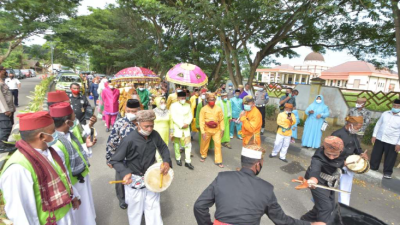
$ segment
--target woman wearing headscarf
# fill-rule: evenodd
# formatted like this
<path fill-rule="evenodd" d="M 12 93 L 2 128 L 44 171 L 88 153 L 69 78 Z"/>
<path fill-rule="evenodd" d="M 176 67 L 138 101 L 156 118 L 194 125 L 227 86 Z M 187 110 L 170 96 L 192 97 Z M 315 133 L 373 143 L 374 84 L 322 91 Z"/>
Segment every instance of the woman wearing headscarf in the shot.
<path fill-rule="evenodd" d="M 104 109 L 103 114 L 105 118 L 106 126 L 106 132 L 109 132 L 110 128 L 111 127 L 112 127 L 118 115 L 119 111 L 119 105 L 118 101 L 120 93 L 118 89 L 116 88 L 111 84 L 105 83 L 105 88 L 102 92 L 101 97 L 103 101 L 103 105 Z"/>
<path fill-rule="evenodd" d="M 320 146 L 322 134 L 321 128 L 323 124 L 325 119 L 329 116 L 329 108 L 324 103 L 324 99 L 322 95 L 317 95 L 317 96 L 313 103 L 307 108 L 305 112 L 308 117 L 305 123 L 302 139 L 302 146 L 313 148 L 319 148 Z"/>
<path fill-rule="evenodd" d="M 163 140 L 166 144 L 167 146 L 169 145 L 170 131 L 172 129 L 171 122 L 171 116 L 170 112 L 166 107 L 166 99 L 163 97 L 156 97 L 154 101 L 156 105 L 156 108 L 152 110 L 155 112 L 156 118 L 154 121 L 154 130 L 156 130 L 160 135 Z M 161 156 L 160 156 L 157 151 L 156 156 L 157 163 L 162 161 Z"/>

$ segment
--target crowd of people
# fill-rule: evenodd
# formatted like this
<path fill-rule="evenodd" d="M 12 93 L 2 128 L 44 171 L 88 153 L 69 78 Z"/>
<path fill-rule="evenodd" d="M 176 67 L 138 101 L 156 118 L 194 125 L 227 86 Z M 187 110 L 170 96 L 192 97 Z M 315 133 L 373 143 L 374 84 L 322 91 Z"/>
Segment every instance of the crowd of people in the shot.
<path fill-rule="evenodd" d="M 115 185 L 116 193 L 121 208 L 126 209 L 130 225 L 141 224 L 143 214 L 147 224 L 162 225 L 160 194 L 146 188 L 143 176 L 154 163 L 159 162 L 161 174 L 166 175 L 173 165 L 168 144 L 172 141 L 176 166 L 183 166 L 184 153 L 184 166 L 191 170 L 195 169 L 191 162 L 194 137 L 198 133 L 200 161 L 206 161 L 210 149 L 214 149 L 214 164 L 220 168 L 224 168 L 221 147 L 231 148 L 230 141 L 234 136 L 242 141 L 241 160 L 242 169 L 235 171 L 221 172 L 194 203 L 194 214 L 198 224 L 218 224 L 222 225 L 237 224 L 260 224 L 261 217 L 265 214 L 276 224 L 326 224 L 332 221 L 335 204 L 335 191 L 317 188 L 316 184 L 351 191 L 354 173 L 346 166 L 346 157 L 357 154 L 365 160 L 369 160 L 366 152 L 361 149 L 360 140 L 371 119 L 371 113 L 364 107 L 366 99 L 358 99 L 356 109 L 351 109 L 344 126 L 322 141 L 323 124 L 330 113 L 322 95 L 316 96 L 315 100 L 305 111 L 308 117 L 306 121 L 302 139 L 303 146 L 317 149 L 306 172 L 304 184 L 310 188 L 315 206 L 298 220 L 286 215 L 279 205 L 271 184 L 257 177 L 263 167 L 265 151 L 261 147 L 261 136 L 265 131 L 265 108 L 270 99 L 262 86 L 256 85 L 253 92 L 248 84 L 235 90 L 222 84 L 214 93 L 205 88 L 193 88 L 192 93 L 185 87 L 176 85 L 175 91 L 168 95 L 168 85 L 164 82 L 150 89 L 143 85 L 120 87 L 115 83 L 110 83 L 104 78 L 93 77 L 89 95 L 93 97 L 95 107 L 92 108 L 86 96 L 81 93 L 79 84 L 73 83 L 69 95 L 62 91 L 49 92 L 47 102 L 50 110 L 18 115 L 21 140 L 15 145 L 18 149 L 5 164 L 0 179 L 0 185 L 5 201 L 5 210 L 9 219 L 16 224 L 78 224 L 87 225 L 96 224 L 96 213 L 94 208 L 90 178 L 90 160 L 93 146 L 97 143 L 94 124 L 101 119 L 110 133 L 106 145 L 106 166 L 115 169 L 115 180 L 123 180 Z M 384 177 L 390 179 L 397 154 L 400 150 L 400 100 L 396 99 L 391 110 L 383 113 L 374 129 L 372 141 L 374 145 L 371 160 L 371 170 L 378 170 L 383 153 L 385 154 Z M 287 163 L 286 155 L 289 145 L 297 136 L 298 114 L 296 110 L 296 98 L 299 94 L 298 90 L 286 89 L 286 95 L 280 98 L 276 138 L 270 158 L 278 158 Z M 0 94 L 0 116 L 9 116 L 12 100 L 2 99 Z M 340 193 L 339 202 L 350 205 L 350 195 Z M 208 208 L 216 204 L 215 219 L 213 223 Z M 4 97 L 11 92 L 0 83 L 0 87 Z"/>

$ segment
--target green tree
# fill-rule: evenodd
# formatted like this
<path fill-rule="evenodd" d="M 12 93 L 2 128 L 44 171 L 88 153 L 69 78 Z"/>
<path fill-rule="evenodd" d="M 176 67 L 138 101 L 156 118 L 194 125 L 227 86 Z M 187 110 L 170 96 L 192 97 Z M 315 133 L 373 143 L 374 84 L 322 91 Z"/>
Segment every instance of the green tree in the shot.
<path fill-rule="evenodd" d="M 24 39 L 34 36 L 38 34 L 43 34 L 46 30 L 63 21 L 62 16 L 73 16 L 76 10 L 76 6 L 79 4 L 80 0 L 65 0 L 61 1 L 57 0 L 2 0 L 0 3 L 0 43 L 8 43 L 8 48 L 4 55 L 0 56 L 0 63 L 2 63 L 11 53 L 15 48 L 21 44 Z"/>

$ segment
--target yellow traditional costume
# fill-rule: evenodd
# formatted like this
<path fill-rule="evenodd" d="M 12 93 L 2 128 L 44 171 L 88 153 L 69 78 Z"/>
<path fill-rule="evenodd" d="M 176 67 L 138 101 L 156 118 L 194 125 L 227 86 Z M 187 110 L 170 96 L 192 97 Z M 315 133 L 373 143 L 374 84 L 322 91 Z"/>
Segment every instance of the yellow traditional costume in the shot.
<path fill-rule="evenodd" d="M 262 123 L 262 116 L 259 110 L 254 106 L 253 106 L 250 111 L 246 111 L 244 116 L 240 117 L 240 121 L 242 122 L 242 130 L 243 146 L 247 145 L 254 135 L 254 137 L 255 141 L 257 145 L 261 146 L 261 141 L 260 134 Z M 249 95 L 243 99 L 243 105 L 255 100 Z"/>
<path fill-rule="evenodd" d="M 201 102 L 201 98 L 198 97 L 200 96 L 194 95 L 190 98 L 190 102 L 193 118 L 193 120 L 191 124 L 191 131 L 194 132 L 198 132 L 198 129 L 196 127 L 196 111 L 197 111 L 196 109 L 199 102 L 200 100 Z"/>
<path fill-rule="evenodd" d="M 207 155 L 211 138 L 214 140 L 215 148 L 215 164 L 222 164 L 221 141 L 221 132 L 224 132 L 224 118 L 222 110 L 217 104 L 212 107 L 208 104 L 201 109 L 200 114 L 199 122 L 201 134 L 205 134 L 206 138 L 202 140 L 200 147 L 200 151 L 202 160 L 203 162 Z M 215 100 L 215 94 L 211 93 L 207 95 L 207 100 L 214 98 Z"/>

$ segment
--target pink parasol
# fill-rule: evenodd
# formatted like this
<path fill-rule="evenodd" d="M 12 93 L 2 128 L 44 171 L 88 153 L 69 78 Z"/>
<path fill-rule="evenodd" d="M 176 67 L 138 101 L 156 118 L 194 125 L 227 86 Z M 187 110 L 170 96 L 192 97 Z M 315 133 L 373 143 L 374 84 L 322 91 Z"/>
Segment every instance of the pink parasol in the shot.
<path fill-rule="evenodd" d="M 117 73 L 112 80 L 130 80 L 134 81 L 134 80 L 142 82 L 153 80 L 161 81 L 160 80 L 160 78 L 152 71 L 146 68 L 138 67 L 130 67 L 122 70 Z"/>
<path fill-rule="evenodd" d="M 166 76 L 166 80 L 170 82 L 186 86 L 200 87 L 208 83 L 208 79 L 206 74 L 197 66 L 192 64 L 186 63 L 181 63 L 176 65 L 171 69 L 169 70 Z"/>

